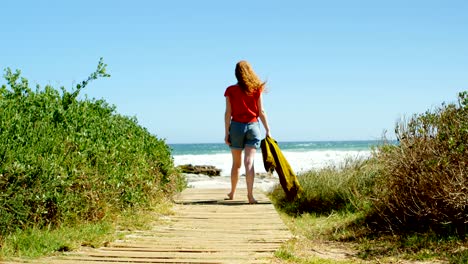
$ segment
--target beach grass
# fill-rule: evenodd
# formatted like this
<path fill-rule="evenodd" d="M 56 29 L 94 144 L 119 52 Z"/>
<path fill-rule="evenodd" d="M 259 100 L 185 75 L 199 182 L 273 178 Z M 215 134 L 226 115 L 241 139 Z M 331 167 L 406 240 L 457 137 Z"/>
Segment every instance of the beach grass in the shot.
<path fill-rule="evenodd" d="M 448 234 L 462 237 L 468 235 L 468 96 L 468 92 L 459 93 L 458 104 L 446 104 L 422 114 L 415 114 L 410 119 L 401 121 L 397 124 L 395 130 L 399 145 L 383 145 L 374 156 L 381 166 L 377 180 L 374 193 L 373 214 L 369 215 L 369 224 L 376 223 L 372 228 L 379 230 L 392 230 L 396 232 L 434 232 L 441 235 Z"/>
<path fill-rule="evenodd" d="M 442 260 L 448 263 L 467 263 L 468 249 L 468 239 L 462 236 L 442 234 L 431 231 L 421 232 L 390 232 L 384 228 L 376 229 L 374 225 L 368 223 L 370 215 L 374 214 L 372 201 L 374 184 L 369 183 L 369 179 L 377 179 L 376 172 L 381 168 L 373 161 L 356 160 L 341 167 L 328 168 L 298 175 L 305 192 L 318 192 L 322 194 L 306 195 L 288 205 L 281 188 L 278 184 L 270 196 L 283 219 L 293 234 L 295 238 L 285 244 L 275 255 L 280 263 L 317 263 L 331 261 L 331 263 L 360 263 L 364 262 L 379 263 L 396 263 L 403 260 L 410 261 L 437 261 Z M 321 206 L 330 206 L 330 201 L 338 201 L 333 210 L 324 210 Z M 356 184 L 359 180 L 353 179 L 359 175 L 365 178 L 365 184 Z M 304 200 L 309 207 L 299 203 Z M 312 204 L 307 196 L 315 199 Z M 356 186 L 361 186 L 364 190 L 358 190 Z M 306 181 L 316 181 L 312 185 Z M 324 203 L 319 203 L 324 196 Z M 341 199 L 333 198 L 338 195 Z M 332 197 L 325 197 L 325 193 Z M 323 190 L 328 187 L 332 190 Z M 345 190 L 353 190 L 351 193 Z"/>
<path fill-rule="evenodd" d="M 11 233 L 4 238 L 0 250 L 0 259 L 31 258 L 36 258 L 44 256 L 51 255 L 61 252 L 67 252 L 79 249 L 81 246 L 98 247 L 102 245 L 107 241 L 111 241 L 115 238 L 114 233 L 114 229 L 109 221 L 102 221 L 97 223 L 79 224 L 72 226 L 64 226 L 57 228 L 40 228 L 31 227 L 23 230 L 21 229 Z"/>
<path fill-rule="evenodd" d="M 373 212 L 371 198 L 365 198 L 359 203 L 354 202 L 357 198 L 348 198 L 348 204 L 336 206 L 334 210 L 326 211 L 320 208 L 317 212 L 312 207 L 306 212 L 302 206 L 284 206 L 285 200 L 280 205 L 277 201 L 278 197 L 283 199 L 279 184 L 272 193 L 277 196 L 271 196 L 283 220 L 294 235 L 294 239 L 285 243 L 275 255 L 279 263 L 398 263 L 398 261 L 437 261 L 442 260 L 448 263 L 466 263 L 468 254 L 468 239 L 458 236 L 448 236 L 430 232 L 420 233 L 416 232 L 398 233 L 384 232 L 373 229 L 367 222 L 367 216 Z M 312 177 L 316 181 L 322 180 L 326 183 L 304 184 L 305 193 L 312 190 L 335 195 L 339 193 L 355 194 L 362 198 L 363 193 L 368 193 L 370 185 L 358 185 L 366 186 L 364 192 L 356 191 L 349 193 L 339 190 L 332 190 L 324 191 L 323 188 L 344 188 L 346 182 L 355 189 L 355 181 L 349 181 L 356 175 L 372 175 L 370 167 L 363 169 L 363 164 L 369 165 L 369 161 L 356 160 L 353 166 L 349 163 L 340 169 L 336 169 L 334 174 L 332 167 L 299 175 L 299 179 Z M 292 213 L 291 208 L 300 208 L 300 212 Z M 332 199 L 328 198 L 324 205 L 329 205 Z M 335 186 L 332 182 L 341 182 Z M 335 177 L 340 178 L 333 180 L 329 177 Z M 345 177 L 346 172 L 352 174 Z M 378 169 L 372 165 L 372 169 Z M 302 179 L 301 183 L 307 180 Z"/>
<path fill-rule="evenodd" d="M 98 222 L 90 222 L 78 223 L 71 225 L 64 225 L 57 228 L 39 228 L 33 227 L 22 230 L 18 229 L 4 237 L 0 251 L 0 259 L 12 260 L 17 259 L 31 259 L 74 251 L 84 247 L 98 248 L 118 239 L 122 239 L 127 234 L 137 230 L 147 230 L 151 229 L 153 225 L 168 215 L 173 215 L 171 200 L 162 200 L 145 209 L 133 210 L 127 210 L 118 215 L 114 215 L 113 219 L 104 219 Z"/>
<path fill-rule="evenodd" d="M 319 252 L 334 252 L 326 247 L 313 250 L 316 245 L 325 244 L 329 247 L 343 248 L 348 251 L 348 261 L 372 261 L 376 263 L 394 263 L 401 260 L 412 261 L 443 261 L 447 263 L 468 263 L 468 181 L 468 92 L 459 93 L 458 104 L 444 104 L 439 108 L 414 116 L 408 120 L 399 122 L 396 127 L 398 144 L 390 144 L 384 138 L 381 145 L 376 146 L 370 158 L 363 160 L 349 160 L 340 166 L 334 166 L 297 175 L 304 192 L 301 196 L 292 201 L 287 199 L 279 184 L 271 193 L 271 198 L 296 238 L 288 243 L 278 252 L 277 257 L 286 261 L 293 260 L 298 263 L 306 263 L 321 256 L 328 258 Z"/>
<path fill-rule="evenodd" d="M 287 242 L 276 252 L 275 256 L 278 263 L 406 263 L 416 263 L 420 262 L 433 263 L 459 263 L 467 263 L 468 255 L 466 249 L 467 241 L 456 237 L 444 237 L 434 234 L 422 234 L 392 235 L 376 234 L 369 236 L 363 228 L 352 227 L 348 225 L 363 217 L 357 213 L 346 213 L 342 212 L 330 215 L 304 214 L 294 217 L 284 212 L 280 215 L 295 237 Z"/>
<path fill-rule="evenodd" d="M 288 200 L 280 185 L 274 188 L 271 194 L 272 199 L 276 206 L 285 212 L 294 215 L 310 212 L 326 214 L 341 210 L 353 211 L 366 210 L 370 205 L 369 197 L 374 187 L 375 178 L 377 175 L 377 168 L 378 164 L 372 159 L 361 159 L 349 157 L 344 163 L 329 166 L 319 170 L 312 170 L 298 175 L 298 180 L 304 191 L 299 197 L 293 200 Z"/>

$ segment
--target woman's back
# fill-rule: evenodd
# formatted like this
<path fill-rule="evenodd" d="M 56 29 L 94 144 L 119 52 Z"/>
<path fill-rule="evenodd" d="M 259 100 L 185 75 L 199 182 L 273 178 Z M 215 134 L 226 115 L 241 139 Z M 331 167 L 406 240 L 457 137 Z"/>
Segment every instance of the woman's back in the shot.
<path fill-rule="evenodd" d="M 258 102 L 261 92 L 257 91 L 249 95 L 248 95 L 241 89 L 239 85 L 232 85 L 227 88 L 225 92 L 224 96 L 228 97 L 230 101 L 232 109 L 231 115 L 233 121 L 244 123 L 249 123 L 256 122 L 259 115 L 259 111 Z"/>

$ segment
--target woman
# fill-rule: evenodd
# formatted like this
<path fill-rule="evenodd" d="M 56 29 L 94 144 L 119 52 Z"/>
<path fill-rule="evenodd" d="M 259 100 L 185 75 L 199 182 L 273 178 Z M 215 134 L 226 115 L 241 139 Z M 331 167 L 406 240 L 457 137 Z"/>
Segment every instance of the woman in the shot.
<path fill-rule="evenodd" d="M 242 153 L 244 149 L 244 161 L 248 199 L 250 204 L 257 203 L 253 195 L 253 188 L 255 172 L 254 167 L 254 159 L 256 151 L 260 144 L 261 138 L 258 119 L 259 117 L 266 131 L 266 136 L 271 136 L 266 114 L 263 108 L 262 101 L 262 92 L 264 92 L 266 83 L 261 81 L 254 72 L 250 64 L 246 61 L 241 61 L 236 64 L 235 73 L 237 84 L 228 87 L 225 92 L 226 101 L 225 122 L 225 143 L 230 146 L 233 160 L 231 171 L 231 191 L 228 195 L 227 199 L 232 200 L 234 198 L 242 162 Z"/>

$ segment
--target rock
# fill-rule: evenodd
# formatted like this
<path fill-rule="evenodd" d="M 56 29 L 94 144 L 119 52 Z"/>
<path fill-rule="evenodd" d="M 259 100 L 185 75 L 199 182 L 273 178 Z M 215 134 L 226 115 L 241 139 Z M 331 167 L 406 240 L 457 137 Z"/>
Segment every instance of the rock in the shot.
<path fill-rule="evenodd" d="M 181 165 L 176 168 L 179 168 L 182 173 L 201 174 L 207 175 L 210 176 L 220 176 L 221 171 L 222 170 L 215 167 L 216 166 L 206 165 L 197 165 L 188 164 L 184 165 Z"/>
<path fill-rule="evenodd" d="M 273 173 L 268 172 L 262 173 L 263 172 L 257 173 L 259 172 L 255 173 L 255 178 L 264 179 L 274 178 L 273 177 Z M 245 177 L 246 176 L 245 174 L 241 174 L 241 176 Z"/>
<path fill-rule="evenodd" d="M 266 173 L 256 173 L 256 176 L 254 177 L 262 179 L 267 178 L 273 178 L 273 174 L 269 172 L 264 172 Z"/>

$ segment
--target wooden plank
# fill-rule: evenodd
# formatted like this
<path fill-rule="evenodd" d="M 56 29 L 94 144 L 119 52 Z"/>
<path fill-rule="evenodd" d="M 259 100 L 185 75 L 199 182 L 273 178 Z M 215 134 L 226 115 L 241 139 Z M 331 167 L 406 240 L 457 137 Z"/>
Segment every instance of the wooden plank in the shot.
<path fill-rule="evenodd" d="M 136 231 L 126 235 L 123 239 L 110 243 L 105 247 L 98 249 L 91 249 L 87 248 L 80 251 L 66 254 L 56 257 L 37 260 L 28 263 L 70 264 L 83 263 L 104 263 L 109 264 L 116 263 L 269 263 L 272 256 L 282 243 L 291 238 L 291 234 L 279 217 L 269 199 L 260 190 L 255 192 L 256 199 L 261 203 L 252 205 L 247 204 L 246 189 L 239 189 L 233 202 L 224 200 L 229 190 L 223 189 L 187 189 L 175 198 L 174 215 L 168 216 L 164 224 L 156 223 L 154 227 L 149 230 Z"/>

